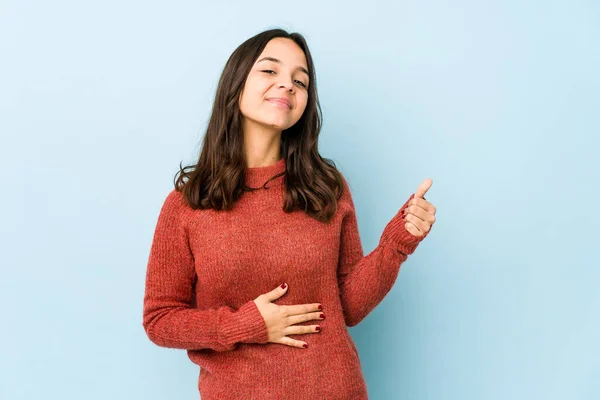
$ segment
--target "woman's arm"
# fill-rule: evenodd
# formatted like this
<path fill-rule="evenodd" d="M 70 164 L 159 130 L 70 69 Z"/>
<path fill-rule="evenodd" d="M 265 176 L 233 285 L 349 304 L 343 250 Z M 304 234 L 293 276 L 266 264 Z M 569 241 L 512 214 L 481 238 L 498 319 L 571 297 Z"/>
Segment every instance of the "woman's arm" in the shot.
<path fill-rule="evenodd" d="M 356 214 L 352 197 L 347 181 L 344 178 L 344 193 L 340 201 L 346 203 L 342 222 L 340 252 L 338 268 L 338 282 L 346 326 L 355 326 L 365 318 L 383 299 L 391 289 L 397 277 L 401 265 L 416 248 L 429 232 L 421 236 L 415 236 L 406 230 L 403 212 L 414 195 L 410 197 L 386 226 L 383 232 L 378 246 L 365 257 L 359 233 Z"/>
<path fill-rule="evenodd" d="M 198 350 L 203 349 L 212 349 L 218 351 L 226 351 L 235 349 L 238 343 L 268 343 L 268 333 L 266 325 L 253 300 L 248 301 L 237 310 L 226 306 L 218 308 L 202 310 L 193 308 L 194 285 L 196 278 L 193 255 L 189 246 L 187 227 L 185 223 L 185 204 L 181 193 L 174 190 L 167 196 L 160 212 L 154 235 L 147 267 L 143 308 L 143 326 L 150 340 L 154 343 L 163 347 Z"/>

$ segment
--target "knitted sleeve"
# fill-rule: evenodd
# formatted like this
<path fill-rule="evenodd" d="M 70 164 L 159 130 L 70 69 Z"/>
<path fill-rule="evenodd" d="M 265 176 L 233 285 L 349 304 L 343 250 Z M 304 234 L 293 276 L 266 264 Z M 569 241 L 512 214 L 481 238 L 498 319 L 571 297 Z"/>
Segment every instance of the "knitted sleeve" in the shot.
<path fill-rule="evenodd" d="M 211 309 L 197 309 L 193 307 L 194 289 L 196 274 L 194 258 L 189 245 L 187 227 L 185 221 L 187 206 L 181 193 L 173 190 L 167 197 L 161 209 L 155 230 L 147 266 L 143 307 L 143 327 L 150 340 L 158 346 L 191 350 L 210 349 L 217 351 L 226 351 L 235 349 L 238 343 L 268 343 L 268 332 L 265 322 L 252 299 L 236 310 L 227 306 Z"/>
<path fill-rule="evenodd" d="M 391 289 L 397 277 L 401 265 L 415 250 L 418 245 L 428 234 L 431 230 L 422 236 L 414 236 L 404 227 L 403 211 L 408 206 L 408 202 L 414 197 L 414 192 L 406 201 L 397 213 L 388 223 L 383 231 L 378 246 L 365 257 L 359 233 L 354 203 L 348 184 L 344 177 L 344 193 L 340 201 L 343 205 L 343 213 L 338 271 L 338 282 L 346 326 L 355 326 L 365 318 L 383 299 Z"/>

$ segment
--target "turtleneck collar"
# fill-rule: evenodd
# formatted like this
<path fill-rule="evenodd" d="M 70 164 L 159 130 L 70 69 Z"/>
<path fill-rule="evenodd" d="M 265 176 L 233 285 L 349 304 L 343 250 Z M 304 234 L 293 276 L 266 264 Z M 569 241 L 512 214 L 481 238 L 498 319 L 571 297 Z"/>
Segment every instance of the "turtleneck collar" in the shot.
<path fill-rule="evenodd" d="M 285 159 L 282 158 L 274 164 L 258 167 L 246 168 L 245 173 L 245 185 L 246 185 L 252 188 L 262 188 L 264 184 L 269 181 L 266 186 L 268 188 L 282 185 L 284 181 L 284 174 L 273 179 L 274 180 L 268 181 L 272 177 L 285 171 L 286 171 Z"/>

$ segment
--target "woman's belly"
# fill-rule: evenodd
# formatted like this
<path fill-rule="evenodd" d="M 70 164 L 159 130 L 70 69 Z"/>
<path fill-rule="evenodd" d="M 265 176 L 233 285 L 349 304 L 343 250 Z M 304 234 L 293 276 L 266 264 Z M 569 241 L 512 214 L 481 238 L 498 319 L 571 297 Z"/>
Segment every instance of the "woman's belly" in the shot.
<path fill-rule="evenodd" d="M 323 328 L 322 332 L 288 336 L 308 343 L 307 349 L 293 347 L 276 343 L 258 344 L 239 343 L 233 351 L 218 352 L 213 350 L 188 351 L 189 358 L 201 368 L 198 384 L 203 400 L 219 395 L 219 399 L 234 398 L 287 399 L 306 398 L 310 395 L 318 398 L 337 399 L 366 399 L 366 387 L 358 354 L 342 318 L 331 317 L 329 325 L 319 321 Z M 233 387 L 237 397 L 231 391 Z"/>

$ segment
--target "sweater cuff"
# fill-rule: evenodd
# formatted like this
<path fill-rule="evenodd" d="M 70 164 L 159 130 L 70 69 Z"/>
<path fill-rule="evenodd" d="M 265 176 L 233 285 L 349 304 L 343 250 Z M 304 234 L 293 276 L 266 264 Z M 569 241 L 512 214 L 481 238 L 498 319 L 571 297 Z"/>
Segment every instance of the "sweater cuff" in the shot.
<path fill-rule="evenodd" d="M 269 338 L 266 324 L 261 314 L 253 300 L 251 300 L 240 307 L 237 312 L 233 313 L 228 321 L 224 321 L 220 334 L 222 342 L 234 344 L 237 343 L 256 343 L 267 344 Z"/>
<path fill-rule="evenodd" d="M 386 226 L 382 234 L 380 241 L 380 245 L 386 245 L 394 247 L 403 253 L 409 255 L 413 253 L 418 245 L 431 231 L 431 229 L 422 236 L 415 236 L 406 229 L 405 224 L 404 215 L 403 213 L 411 199 L 415 197 L 413 193 Z"/>

